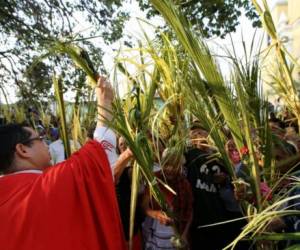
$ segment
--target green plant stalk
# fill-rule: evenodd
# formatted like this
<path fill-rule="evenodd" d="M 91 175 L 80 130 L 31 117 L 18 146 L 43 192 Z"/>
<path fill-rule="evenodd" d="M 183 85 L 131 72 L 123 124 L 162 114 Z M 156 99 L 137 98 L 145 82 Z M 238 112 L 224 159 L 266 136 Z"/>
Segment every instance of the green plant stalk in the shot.
<path fill-rule="evenodd" d="M 65 152 L 66 154 L 66 158 L 70 157 L 71 153 L 69 136 L 68 135 L 66 118 L 65 107 L 63 96 L 63 92 L 62 83 L 60 79 L 54 76 L 53 77 L 53 81 L 55 93 L 55 95 L 59 110 L 61 126 L 62 138 L 64 145 Z"/>
<path fill-rule="evenodd" d="M 255 154 L 250 128 L 250 122 L 248 114 L 246 105 L 245 104 L 245 96 L 239 83 L 236 83 L 235 86 L 238 94 L 239 104 L 242 111 L 242 118 L 245 131 L 245 136 L 249 152 L 249 156 L 252 175 L 254 178 L 253 182 L 257 203 L 257 207 L 259 212 L 262 208 L 261 203 L 262 202 L 260 190 L 260 173 L 259 168 Z"/>
<path fill-rule="evenodd" d="M 76 151 L 80 148 L 77 147 L 78 141 L 82 146 L 85 142 L 85 138 L 82 133 L 82 127 L 80 121 L 80 107 L 75 108 L 74 106 L 73 111 L 73 119 L 72 134 L 71 132 L 73 139 L 74 144 L 74 148 Z M 71 150 L 72 152 L 72 147 Z"/>
<path fill-rule="evenodd" d="M 132 244 L 133 237 L 134 231 L 135 211 L 136 211 L 137 200 L 139 188 L 140 178 L 140 167 L 138 166 L 136 161 L 135 160 L 133 167 L 132 173 L 131 190 L 130 212 L 130 220 L 129 229 L 130 235 L 129 233 L 130 238 L 129 243 L 129 250 L 132 250 L 133 245 Z"/>
<path fill-rule="evenodd" d="M 140 60 L 142 65 L 144 65 L 145 64 L 143 51 L 142 46 L 142 45 L 141 41 L 138 41 L 139 48 Z M 146 81 L 145 72 L 143 71 L 141 72 L 142 76 L 142 80 L 141 81 L 144 88 L 146 88 Z"/>

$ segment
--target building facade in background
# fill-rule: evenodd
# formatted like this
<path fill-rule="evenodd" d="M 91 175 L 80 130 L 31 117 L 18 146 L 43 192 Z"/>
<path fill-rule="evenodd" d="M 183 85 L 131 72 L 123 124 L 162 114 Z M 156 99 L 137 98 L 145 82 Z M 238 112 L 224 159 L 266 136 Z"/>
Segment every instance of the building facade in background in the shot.
<path fill-rule="evenodd" d="M 298 62 L 300 65 L 300 10 L 300 0 L 276 0 L 271 10 L 273 19 L 278 33 L 282 41 L 289 52 Z M 264 67 L 263 68 L 262 76 L 264 81 L 270 83 L 273 81 L 271 75 L 276 74 L 276 58 L 275 60 L 276 55 L 274 49 L 269 53 L 271 53 L 263 63 Z M 298 84 L 300 90 L 300 68 L 295 67 L 295 69 L 293 73 L 293 77 Z M 273 102 L 275 97 L 272 97 L 273 89 L 265 85 L 265 90 L 272 100 Z M 271 41 L 270 37 L 267 37 L 266 42 L 267 46 L 271 45 Z"/>

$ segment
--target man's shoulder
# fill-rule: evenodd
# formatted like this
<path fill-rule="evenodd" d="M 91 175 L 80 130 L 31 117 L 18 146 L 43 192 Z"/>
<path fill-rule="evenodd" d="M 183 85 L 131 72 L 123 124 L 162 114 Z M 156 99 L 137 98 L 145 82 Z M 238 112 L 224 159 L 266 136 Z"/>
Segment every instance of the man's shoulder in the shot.
<path fill-rule="evenodd" d="M 31 180 L 29 179 L 34 179 L 39 176 L 44 172 L 40 170 L 22 170 L 24 171 L 20 171 L 5 175 L 1 175 L 0 178 L 0 182 L 3 183 L 1 182 L 11 181 L 15 179 L 26 179 Z"/>
<path fill-rule="evenodd" d="M 29 171 L 22 171 L 6 175 L 0 177 L 0 204 L 6 200 L 10 199 L 11 195 L 14 194 L 21 192 L 25 192 L 26 191 L 26 187 L 31 187 L 34 182 L 41 176 L 42 172 L 40 171 L 36 171 L 36 172 L 28 170 Z"/>

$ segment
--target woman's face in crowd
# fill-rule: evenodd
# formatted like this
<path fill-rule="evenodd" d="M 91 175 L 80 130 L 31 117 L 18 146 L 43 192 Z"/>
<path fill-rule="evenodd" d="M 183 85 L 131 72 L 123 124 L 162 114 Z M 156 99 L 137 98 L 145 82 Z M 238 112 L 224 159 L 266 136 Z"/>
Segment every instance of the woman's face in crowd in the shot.
<path fill-rule="evenodd" d="M 231 160 L 233 164 L 238 164 L 240 161 L 241 160 L 240 157 L 238 150 L 237 150 L 233 140 L 230 140 L 227 144 L 227 148 L 230 159 Z"/>

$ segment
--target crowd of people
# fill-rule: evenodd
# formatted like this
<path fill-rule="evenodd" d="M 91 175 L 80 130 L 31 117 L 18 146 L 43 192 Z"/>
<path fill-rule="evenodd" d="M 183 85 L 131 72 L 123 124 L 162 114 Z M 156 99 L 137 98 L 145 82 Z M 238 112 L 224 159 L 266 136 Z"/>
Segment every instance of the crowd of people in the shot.
<path fill-rule="evenodd" d="M 66 160 L 64 146 L 59 134 L 58 124 L 51 129 L 46 140 L 47 132 L 39 121 L 36 131 L 27 125 L 15 124 L 4 124 L 0 126 L 0 203 L 0 248 L 9 250 L 86 249 L 113 249 L 117 250 L 128 249 L 129 245 L 130 206 L 131 198 L 131 184 L 134 156 L 122 136 L 118 136 L 104 124 L 103 119 L 112 119 L 110 111 L 114 94 L 111 87 L 104 78 L 100 76 L 96 90 L 98 105 L 98 121 L 96 127 L 83 146 L 75 142 L 71 142 L 76 152 Z M 151 188 L 141 181 L 138 194 L 134 225 L 133 250 L 176 249 L 190 249 L 217 250 L 222 249 L 238 236 L 247 223 L 246 219 L 234 220 L 243 217 L 240 201 L 255 202 L 255 197 L 246 190 L 250 175 L 249 170 L 240 157 L 240 153 L 230 135 L 224 146 L 228 154 L 237 177 L 243 180 L 245 184 L 240 189 L 233 185 L 231 177 L 221 159 L 216 156 L 214 148 L 210 147 L 208 142 L 209 134 L 201 125 L 201 121 L 196 121 L 190 129 L 189 139 L 191 144 L 182 155 L 171 148 L 165 148 L 161 145 L 161 160 L 155 159 L 153 170 L 155 177 L 167 183 L 167 186 L 160 182 L 159 187 L 173 215 L 166 214 L 151 195 Z M 297 126 L 278 119 L 275 114 L 271 114 L 269 123 L 273 133 L 280 141 L 272 152 L 277 162 L 298 154 L 300 147 L 300 139 Z M 279 232 L 294 232 L 298 230 L 299 216 L 288 216 L 283 218 L 278 218 L 270 223 L 268 230 Z M 279 190 L 271 190 L 265 181 L 261 180 L 260 190 L 263 197 L 271 199 L 271 193 Z M 294 158 L 279 169 L 279 174 L 284 174 L 297 164 L 299 159 Z M 252 249 L 252 241 L 242 241 L 234 248 L 240 250 Z M 296 200 L 288 206 L 298 210 L 299 206 Z M 284 180 L 279 188 L 287 187 L 290 183 Z M 263 160 L 258 157 L 259 164 L 263 165 Z M 293 189 L 293 195 L 299 189 Z"/>

